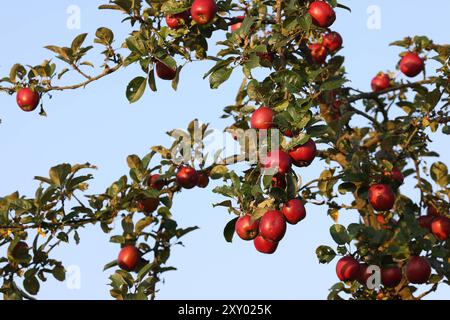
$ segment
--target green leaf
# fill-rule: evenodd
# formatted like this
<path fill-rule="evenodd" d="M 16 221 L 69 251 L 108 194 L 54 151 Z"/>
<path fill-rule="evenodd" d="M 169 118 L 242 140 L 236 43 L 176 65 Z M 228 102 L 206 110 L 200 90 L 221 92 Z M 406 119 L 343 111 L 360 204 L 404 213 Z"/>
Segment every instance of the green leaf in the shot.
<path fill-rule="evenodd" d="M 71 165 L 69 164 L 61 164 L 50 169 L 49 174 L 50 178 L 54 185 L 59 186 L 63 185 L 67 177 L 70 173 L 71 171 Z"/>
<path fill-rule="evenodd" d="M 118 263 L 117 259 L 114 260 L 108 263 L 104 266 L 103 271 L 107 270 L 108 269 L 118 265 Z"/>
<path fill-rule="evenodd" d="M 139 100 L 143 95 L 145 91 L 146 85 L 146 80 L 143 76 L 138 76 L 131 81 L 127 87 L 126 92 L 126 96 L 129 102 L 133 103 Z"/>
<path fill-rule="evenodd" d="M 435 162 L 431 167 L 430 173 L 433 180 L 437 183 L 442 187 L 446 187 L 449 182 L 450 181 L 448 173 L 448 169 L 446 165 L 444 163 L 440 162 Z"/>
<path fill-rule="evenodd" d="M 38 279 L 33 275 L 26 277 L 23 282 L 23 286 L 26 291 L 32 295 L 36 295 L 39 292 L 40 286 Z"/>
<path fill-rule="evenodd" d="M 53 276 L 59 281 L 64 281 L 66 276 L 66 272 L 63 266 L 56 266 L 52 271 Z"/>
<path fill-rule="evenodd" d="M 79 35 L 72 41 L 71 48 L 73 52 L 77 52 L 78 51 L 85 40 L 87 35 L 87 33 L 84 33 Z"/>
<path fill-rule="evenodd" d="M 97 29 L 96 34 L 95 34 L 97 38 L 93 41 L 96 43 L 104 44 L 105 45 L 109 45 L 113 42 L 114 38 L 114 34 L 113 33 L 110 29 L 103 27 Z"/>
<path fill-rule="evenodd" d="M 238 219 L 238 217 L 237 217 L 232 220 L 228 222 L 224 229 L 224 231 L 223 233 L 226 241 L 230 243 L 232 242 L 232 239 L 235 232 L 235 225 Z"/>
<path fill-rule="evenodd" d="M 136 281 L 137 280 L 139 282 L 151 271 L 154 265 L 153 263 L 148 263 L 140 269 L 137 275 Z"/>
<path fill-rule="evenodd" d="M 350 242 L 350 237 L 345 227 L 339 224 L 335 224 L 330 227 L 330 233 L 333 239 L 337 244 L 342 245 L 343 245 Z"/>
<path fill-rule="evenodd" d="M 210 173 L 210 175 L 211 179 L 216 180 L 221 178 L 228 173 L 228 168 L 225 166 L 221 165 L 217 165 L 213 167 Z"/>
<path fill-rule="evenodd" d="M 135 226 L 135 232 L 136 234 L 140 234 L 144 228 L 145 228 L 151 224 L 154 220 L 154 218 L 152 217 L 144 217 L 137 222 Z"/>
<path fill-rule="evenodd" d="M 212 73 L 209 79 L 211 89 L 216 89 L 224 82 L 229 79 L 230 76 L 233 70 L 234 69 L 230 68 L 226 67 L 227 68 L 222 68 L 217 70 Z"/>
<path fill-rule="evenodd" d="M 319 261 L 319 263 L 326 264 L 324 263 L 328 263 L 332 261 L 336 255 L 336 253 L 331 247 L 322 245 L 323 246 L 319 246 L 316 250 L 316 254 Z"/>
<path fill-rule="evenodd" d="M 327 91 L 336 89 L 341 87 L 344 83 L 348 81 L 348 80 L 341 78 L 331 78 L 322 84 L 320 88 L 323 91 Z"/>
<path fill-rule="evenodd" d="M 354 192 L 356 189 L 356 185 L 350 182 L 344 182 L 338 186 L 338 189 L 339 193 L 343 194 L 350 193 Z"/>

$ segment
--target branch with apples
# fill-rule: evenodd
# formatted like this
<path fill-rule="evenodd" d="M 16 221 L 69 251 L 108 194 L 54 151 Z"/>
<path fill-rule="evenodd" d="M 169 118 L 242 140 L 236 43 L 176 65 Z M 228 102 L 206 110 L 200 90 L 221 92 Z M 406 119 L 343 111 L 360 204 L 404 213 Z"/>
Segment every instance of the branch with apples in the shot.
<path fill-rule="evenodd" d="M 225 239 L 231 243 L 234 234 L 245 241 L 253 241 L 255 249 L 264 254 L 274 254 L 284 237 L 287 224 L 297 224 L 306 218 L 306 205 L 318 205 L 334 220 L 329 233 L 336 243 L 336 247 L 320 246 L 316 252 L 320 263 L 329 263 L 337 257 L 336 271 L 339 282 L 331 287 L 328 299 L 420 299 L 450 283 L 450 176 L 446 165 L 439 161 L 429 164 L 425 159 L 440 156 L 429 148 L 432 134 L 438 131 L 449 135 L 450 68 L 450 46 L 437 44 L 423 36 L 409 37 L 391 44 L 402 48 L 397 72 L 382 71 L 371 80 L 371 93 L 346 86 L 344 57 L 339 54 L 344 42 L 340 34 L 330 29 L 336 19 L 335 9 L 351 10 L 334 0 L 293 2 L 275 1 L 217 1 L 212 0 L 149 1 L 114 0 L 99 9 L 121 12 L 133 31 L 116 49 L 113 31 L 100 27 L 93 42 L 103 47 L 104 63 L 93 76 L 85 70 L 94 66 L 84 58 L 94 46 L 84 46 L 87 34 L 77 36 L 69 47 L 47 46 L 67 67 L 56 73 L 57 65 L 48 60 L 37 66 L 14 65 L 0 90 L 16 96 L 18 106 L 26 112 L 34 111 L 52 92 L 83 88 L 132 64 L 138 64 L 143 72 L 128 83 L 125 92 L 128 102 L 135 103 L 148 90 L 157 91 L 157 81 L 170 81 L 176 91 L 185 64 L 202 59 L 215 64 L 203 77 L 209 79 L 211 89 L 217 89 L 235 72 L 242 71 L 243 79 L 234 103 L 225 107 L 222 117 L 231 120 L 227 130 L 245 151 L 251 146 L 248 132 L 267 133 L 280 139 L 279 148 L 270 149 L 253 164 L 247 157 L 234 156 L 223 161 L 216 159 L 208 167 L 201 153 L 202 141 L 209 133 L 208 126 L 192 121 L 184 134 L 193 144 L 186 152 L 176 140 L 171 147 L 156 146 L 143 159 L 134 154 L 127 159 L 130 172 L 112 184 L 104 194 L 77 196 L 86 191 L 91 175 L 78 175 L 80 170 L 93 169 L 89 164 L 72 166 L 65 164 L 52 168 L 48 178 L 36 177 L 42 184 L 32 199 L 13 194 L 0 199 L 0 246 L 8 246 L 8 256 L 1 259 L 2 291 L 6 299 L 34 297 L 49 273 L 59 280 L 64 280 L 64 266 L 48 255 L 53 248 L 71 240 L 79 241 L 78 228 L 99 225 L 105 233 L 114 232 L 114 222 L 120 219 L 123 232 L 110 238 L 121 247 L 118 257 L 106 265 L 105 269 L 119 267 L 111 276 L 111 295 L 117 299 L 155 299 L 163 273 L 175 269 L 166 265 L 173 245 L 181 244 L 178 239 L 196 228 L 179 228 L 171 213 L 172 202 L 176 193 L 197 187 L 207 188 L 210 178 L 223 181 L 213 191 L 228 199 L 213 206 L 225 207 L 235 216 L 224 228 Z M 302 184 L 301 173 L 319 159 L 325 168 L 316 179 Z M 346 227 L 338 223 L 339 216 L 348 210 L 358 210 L 360 219 Z M 418 195 L 411 197 L 401 192 L 406 177 L 415 180 Z M 221 48 L 214 56 L 209 53 L 211 35 L 222 31 L 225 37 L 216 44 Z M 68 71 L 79 75 L 80 83 L 58 84 Z M 432 77 L 425 74 L 428 59 L 438 66 Z M 238 161 L 247 162 L 248 169 L 237 173 L 232 166 Z M 197 141 L 194 131 L 202 132 L 202 139 Z M 151 167 L 156 155 L 161 159 Z M 420 293 L 421 285 L 430 286 Z"/>

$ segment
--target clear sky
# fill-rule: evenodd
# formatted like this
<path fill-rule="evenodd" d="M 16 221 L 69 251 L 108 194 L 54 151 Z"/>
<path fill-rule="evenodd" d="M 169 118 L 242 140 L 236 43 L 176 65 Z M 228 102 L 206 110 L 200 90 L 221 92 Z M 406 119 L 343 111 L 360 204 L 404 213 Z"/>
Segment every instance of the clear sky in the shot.
<path fill-rule="evenodd" d="M 124 95 L 126 85 L 136 74 L 137 68 L 130 68 L 76 92 L 55 93 L 52 100 L 46 102 L 47 118 L 38 117 L 37 113 L 26 114 L 19 110 L 13 97 L 0 94 L 0 156 L 0 194 L 5 195 L 17 190 L 31 197 L 38 183 L 31 179 L 36 175 L 46 175 L 50 166 L 63 162 L 78 163 L 91 162 L 99 167 L 91 186 L 91 193 L 102 192 L 112 182 L 127 171 L 125 159 L 129 153 L 145 154 L 152 145 L 167 144 L 171 142 L 164 132 L 174 128 L 185 128 L 190 120 L 197 118 L 210 123 L 213 128 L 221 129 L 230 123 L 219 118 L 224 106 L 233 102 L 241 77 L 236 75 L 218 90 L 210 91 L 208 82 L 201 77 L 212 64 L 198 62 L 185 68 L 182 74 L 178 91 L 174 94 L 169 84 L 159 82 L 159 92 L 148 93 L 137 104 L 129 105 Z M 173 211 L 181 227 L 197 225 L 201 228 L 184 239 L 185 247 L 176 247 L 169 261 L 179 270 L 167 274 L 159 295 L 160 299 L 322 299 L 327 297 L 329 287 L 337 281 L 334 270 L 335 261 L 328 265 L 319 265 L 314 251 L 319 244 L 333 244 L 328 230 L 333 221 L 327 217 L 325 207 L 307 206 L 307 220 L 296 226 L 289 226 L 287 234 L 274 256 L 258 255 L 252 244 L 237 240 L 232 245 L 225 242 L 222 235 L 223 227 L 230 218 L 225 209 L 213 208 L 210 204 L 224 199 L 206 190 L 186 191 L 177 196 Z M 343 35 L 348 76 L 354 87 L 368 91 L 371 78 L 380 70 L 394 69 L 400 50 L 387 44 L 409 35 L 427 35 L 437 42 L 450 43 L 448 14 L 450 10 L 450 2 L 446 0 L 395 0 L 343 0 L 353 11 L 338 10 L 337 21 L 332 27 Z M 122 40 L 129 31 L 128 24 L 119 24 L 122 17 L 119 13 L 96 10 L 97 6 L 108 1 L 94 0 L 24 1 L 7 1 L 0 11 L 0 21 L 2 49 L 0 55 L 0 75 L 5 77 L 14 63 L 37 64 L 52 54 L 43 48 L 43 45 L 68 45 L 78 33 L 90 32 L 90 40 L 97 27 L 106 26 L 116 31 L 116 39 Z M 67 284 L 50 280 L 42 286 L 39 298 L 58 299 L 109 299 L 108 277 L 111 271 L 102 272 L 103 265 L 116 257 L 118 246 L 108 242 L 109 236 L 102 233 L 98 227 L 89 227 L 81 233 L 81 244 L 61 247 L 53 252 L 67 266 L 77 266 L 81 273 L 80 289 L 69 289 Z M 68 9 L 72 4 L 81 8 L 81 28 L 73 30 L 67 27 Z M 432 145 L 442 154 L 440 160 L 450 164 L 450 157 L 444 136 L 437 134 Z M 309 168 L 301 171 L 305 182 L 318 176 L 325 164 L 318 162 Z M 366 25 L 375 8 L 381 15 L 381 29 L 371 29 Z M 341 213 L 340 223 L 347 225 L 358 218 L 355 213 Z M 450 287 L 442 288 L 433 298 L 445 299 L 450 297 Z M 401 190 L 413 194 L 413 181 L 408 179 Z M 79 79 L 68 75 L 67 81 L 75 81 Z M 215 41 L 225 35 L 218 32 Z"/>

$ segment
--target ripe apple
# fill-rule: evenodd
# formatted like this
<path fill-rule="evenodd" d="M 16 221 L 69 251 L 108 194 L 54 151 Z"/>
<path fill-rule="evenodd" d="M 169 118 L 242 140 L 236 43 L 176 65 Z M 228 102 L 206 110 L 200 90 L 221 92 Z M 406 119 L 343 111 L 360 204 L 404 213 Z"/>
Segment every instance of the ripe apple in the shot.
<path fill-rule="evenodd" d="M 137 248 L 135 246 L 131 245 L 125 245 L 120 251 L 118 257 L 118 264 L 120 268 L 125 270 L 127 271 L 131 271 L 135 270 L 136 267 L 141 258 L 141 254 Z"/>
<path fill-rule="evenodd" d="M 214 18 L 217 12 L 217 8 L 216 1 L 214 0 L 194 0 L 194 1 L 191 8 L 191 14 L 193 19 L 197 24 L 201 25 L 205 25 L 212 21 Z"/>
<path fill-rule="evenodd" d="M 275 210 L 270 210 L 265 213 L 262 217 L 260 221 L 259 228 L 259 235 L 263 237 L 268 240 L 275 242 L 279 242 L 284 236 L 286 231 L 286 221 L 283 214 L 279 211 Z"/>
<path fill-rule="evenodd" d="M 402 73 L 409 77 L 414 77 L 418 75 L 419 73 L 423 71 L 424 67 L 424 61 L 418 54 L 411 52 L 407 52 L 403 57 L 400 62 L 400 69 Z"/>
<path fill-rule="evenodd" d="M 138 207 L 139 211 L 145 213 L 149 214 L 153 212 L 158 208 L 159 204 L 159 199 L 157 198 L 146 198 L 138 201 Z"/>
<path fill-rule="evenodd" d="M 374 184 L 369 188 L 368 195 L 368 199 L 373 208 L 377 211 L 389 211 L 393 206 L 395 202 L 395 195 L 390 186 L 386 184 Z"/>
<path fill-rule="evenodd" d="M 168 27 L 172 29 L 177 29 L 183 26 L 184 25 L 188 25 L 188 24 L 190 20 L 190 15 L 189 11 L 184 11 L 184 12 L 173 14 L 166 15 L 165 19 Z"/>
<path fill-rule="evenodd" d="M 368 265 L 365 263 L 361 263 L 360 266 L 359 271 L 359 275 L 357 279 L 362 285 L 367 286 L 367 282 L 370 276 L 374 273 L 370 273 L 368 270 Z"/>
<path fill-rule="evenodd" d="M 338 262 L 336 266 L 336 273 L 338 277 L 341 281 L 349 281 L 358 280 L 358 279 L 360 275 L 360 265 L 357 260 L 352 257 L 353 256 L 343 256 Z"/>
<path fill-rule="evenodd" d="M 404 180 L 404 177 L 401 171 L 396 168 L 393 168 L 391 172 L 386 171 L 385 170 L 384 175 L 389 178 L 394 182 L 400 185 L 403 184 Z"/>
<path fill-rule="evenodd" d="M 276 187 L 281 189 L 285 189 L 287 185 L 286 180 L 286 179 L 285 175 L 277 173 L 277 174 L 272 177 L 272 187 Z"/>
<path fill-rule="evenodd" d="M 326 59 L 328 53 L 327 49 L 324 45 L 316 43 L 314 44 L 310 44 L 309 47 L 311 55 L 313 59 L 316 63 L 320 65 L 324 63 Z"/>
<path fill-rule="evenodd" d="M 276 250 L 278 246 L 278 242 L 274 242 L 270 240 L 266 239 L 260 235 L 253 240 L 253 242 L 256 249 L 256 250 L 262 253 L 269 254 L 273 254 Z"/>
<path fill-rule="evenodd" d="M 231 24 L 230 30 L 231 28 L 231 32 L 233 32 L 240 28 L 244 19 L 245 19 L 245 16 L 238 16 L 235 18 L 238 22 L 232 25 Z"/>
<path fill-rule="evenodd" d="M 28 112 L 34 111 L 37 107 L 39 103 L 40 99 L 40 97 L 38 93 L 34 91 L 29 88 L 22 88 L 18 90 L 16 97 L 16 101 L 18 105 L 23 111 Z"/>
<path fill-rule="evenodd" d="M 182 187 L 186 189 L 190 189 L 194 188 L 197 184 L 198 180 L 198 176 L 197 171 L 193 168 L 189 166 L 182 166 L 178 171 L 176 175 L 176 180 L 178 184 Z"/>
<path fill-rule="evenodd" d="M 289 224 L 295 225 L 306 217 L 306 211 L 302 201 L 298 199 L 291 199 L 284 205 L 282 209 L 282 213 Z"/>
<path fill-rule="evenodd" d="M 372 90 L 375 92 L 382 91 L 387 89 L 390 88 L 391 84 L 390 82 L 391 80 L 388 74 L 381 72 L 378 74 L 372 79 L 371 84 Z"/>
<path fill-rule="evenodd" d="M 257 237 L 258 233 L 259 225 L 259 220 L 253 220 L 252 216 L 250 214 L 246 214 L 246 215 L 240 217 L 236 222 L 235 227 L 235 231 L 240 238 L 247 241 L 252 240 Z"/>
<path fill-rule="evenodd" d="M 158 174 L 153 174 L 151 175 L 150 175 L 147 181 L 147 186 L 148 186 L 153 189 L 158 190 L 162 190 L 166 184 L 164 180 L 160 179 L 160 175 Z"/>
<path fill-rule="evenodd" d="M 266 156 L 261 162 L 262 167 L 266 169 L 274 170 L 275 173 L 278 173 L 283 175 L 287 173 L 291 168 L 292 160 L 290 156 L 285 152 L 281 150 L 277 150 L 273 151 L 270 151 Z"/>
<path fill-rule="evenodd" d="M 402 271 L 399 267 L 395 266 L 394 267 L 390 267 L 384 268 L 381 269 L 381 281 L 384 286 L 390 288 L 396 287 L 401 281 L 402 279 Z"/>
<path fill-rule="evenodd" d="M 293 164 L 298 167 L 302 167 L 309 166 L 313 161 L 315 159 L 317 150 L 315 142 L 311 139 L 304 144 L 296 147 L 289 151 L 289 155 L 292 159 Z"/>
<path fill-rule="evenodd" d="M 431 267 L 429 262 L 426 257 L 412 256 L 406 266 L 406 276 L 409 282 L 415 284 L 422 284 L 427 282 L 430 277 L 431 273 Z"/>
<path fill-rule="evenodd" d="M 439 214 L 438 210 L 437 209 L 434 205 L 430 203 L 427 208 L 427 215 L 434 216 L 438 216 Z"/>
<path fill-rule="evenodd" d="M 177 69 L 173 69 L 163 63 L 159 61 L 157 61 L 156 64 L 156 73 L 159 78 L 165 80 L 173 80 L 176 76 Z"/>
<path fill-rule="evenodd" d="M 250 122 L 251 126 L 251 128 L 262 130 L 266 130 L 272 128 L 274 125 L 273 121 L 274 115 L 274 114 L 273 110 L 265 106 L 262 106 L 253 112 Z"/>
<path fill-rule="evenodd" d="M 336 15 L 332 7 L 327 3 L 323 1 L 313 1 L 309 7 L 308 12 L 312 19 L 313 24 L 320 27 L 325 28 L 329 27 L 333 24 L 336 19 Z"/>
<path fill-rule="evenodd" d="M 342 48 L 343 40 L 341 36 L 338 32 L 332 32 L 325 34 L 323 38 L 323 46 L 327 47 L 328 52 L 333 53 L 337 51 Z"/>
<path fill-rule="evenodd" d="M 203 172 L 198 172 L 198 179 L 197 186 L 201 188 L 206 188 L 208 186 L 209 182 L 209 178 L 207 174 Z"/>
<path fill-rule="evenodd" d="M 438 240 L 443 241 L 447 239 L 450 235 L 450 219 L 444 216 L 437 216 L 439 217 L 435 217 L 431 223 L 431 230 L 433 234 Z"/>
<path fill-rule="evenodd" d="M 418 222 L 420 226 L 421 227 L 427 229 L 430 233 L 431 231 L 431 225 L 435 217 L 433 216 L 428 215 L 426 216 L 421 216 L 418 218 Z"/>

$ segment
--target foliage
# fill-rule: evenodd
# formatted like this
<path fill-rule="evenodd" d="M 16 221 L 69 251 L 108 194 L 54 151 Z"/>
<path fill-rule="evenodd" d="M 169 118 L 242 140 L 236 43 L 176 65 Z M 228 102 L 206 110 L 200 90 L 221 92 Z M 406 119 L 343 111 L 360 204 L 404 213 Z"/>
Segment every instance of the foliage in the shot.
<path fill-rule="evenodd" d="M 192 147 L 188 162 L 213 178 L 224 182 L 213 190 L 228 199 L 214 205 L 224 207 L 237 216 L 249 213 L 257 220 L 269 209 L 280 209 L 287 200 L 299 196 L 307 203 L 321 206 L 335 222 L 329 230 L 337 248 L 321 246 L 316 251 L 320 263 L 329 263 L 337 256 L 351 255 L 361 262 L 383 266 L 395 264 L 403 269 L 411 256 L 420 255 L 428 257 L 434 272 L 428 283 L 432 288 L 417 296 L 413 295 L 417 289 L 405 276 L 396 288 L 368 289 L 357 281 L 335 284 L 330 291 L 329 299 L 340 299 L 343 292 L 355 299 L 420 299 L 450 280 L 450 240 L 438 240 L 432 233 L 420 227 L 417 219 L 427 207 L 434 206 L 442 216 L 449 216 L 450 200 L 450 176 L 446 165 L 440 161 L 428 162 L 428 158 L 440 156 L 429 148 L 430 136 L 438 130 L 449 135 L 449 68 L 450 46 L 436 44 L 425 36 L 408 37 L 392 44 L 406 51 L 424 54 L 438 65 L 435 75 L 416 81 L 392 79 L 390 87 L 382 91 L 362 92 L 347 85 L 343 56 L 332 52 L 326 63 L 320 65 L 313 60 L 308 44 L 322 42 L 325 29 L 315 26 L 308 12 L 309 1 L 217 1 L 218 13 L 211 23 L 199 26 L 193 19 L 174 30 L 164 25 L 164 16 L 188 11 L 193 1 L 150 1 L 114 0 L 99 9 L 119 11 L 133 30 L 116 50 L 113 31 L 103 27 L 95 33 L 94 44 L 101 46 L 104 63 L 96 75 L 88 75 L 85 69 L 94 67 L 85 57 L 95 46 L 84 46 L 87 34 L 78 35 L 68 47 L 46 46 L 68 67 L 61 70 L 50 59 L 34 67 L 16 64 L 1 82 L 5 84 L 0 90 L 12 94 L 22 87 L 31 87 L 44 97 L 52 92 L 81 88 L 132 64 L 138 64 L 142 72 L 126 85 L 126 98 L 132 103 L 139 100 L 148 88 L 157 91 L 156 62 L 177 71 L 171 86 L 176 90 L 184 65 L 195 60 L 210 60 L 216 63 L 205 75 L 212 89 L 217 89 L 235 72 L 242 70 L 243 80 L 233 104 L 225 107 L 222 117 L 230 119 L 229 129 L 248 129 L 250 116 L 257 106 L 266 105 L 275 111 L 274 126 L 283 132 L 288 129 L 294 133 L 293 139 L 280 134 L 282 150 L 291 150 L 312 138 L 317 144 L 328 147 L 317 152 L 325 167 L 315 180 L 302 184 L 300 173 L 294 170 L 286 173 L 286 188 L 272 187 L 272 176 L 264 175 L 258 163 L 249 163 L 249 168 L 241 173 L 218 161 L 208 167 L 196 156 L 202 141 Z M 8 256 L 1 259 L 2 290 L 6 299 L 33 298 L 49 272 L 58 280 L 64 280 L 64 266 L 50 257 L 51 249 L 65 242 L 79 241 L 78 228 L 99 224 L 105 233 L 113 232 L 112 223 L 121 218 L 123 233 L 111 236 L 111 242 L 123 245 L 136 243 L 144 258 L 135 273 L 117 269 L 111 277 L 111 295 L 118 299 L 138 299 L 155 298 L 156 286 L 164 272 L 175 269 L 166 265 L 172 245 L 178 244 L 181 237 L 196 228 L 179 229 L 170 211 L 174 195 L 181 190 L 175 178 L 178 162 L 172 155 L 187 156 L 178 150 L 176 142 L 169 148 L 158 146 L 142 159 L 135 155 L 128 157 L 129 175 L 118 179 L 101 195 L 86 195 L 82 202 L 76 194 L 85 193 L 92 174 L 80 175 L 80 171 L 94 169 L 91 165 L 61 165 L 51 168 L 48 178 L 36 177 L 42 183 L 31 200 L 14 193 L 0 200 L 1 246 L 8 246 Z M 385 212 L 376 212 L 367 199 L 369 187 L 376 183 L 388 184 L 395 191 L 395 208 Z M 414 180 L 421 196 L 412 199 L 402 193 L 400 184 L 389 176 L 394 168 Z M 246 14 L 241 26 L 235 32 L 226 32 L 216 56 L 208 55 L 212 33 L 224 31 L 239 21 L 236 14 Z M 158 198 L 161 204 L 156 213 L 145 214 L 139 213 L 138 202 L 144 198 Z M 337 223 L 344 210 L 358 210 L 360 220 L 347 227 Z M 165 184 L 161 191 L 147 186 L 147 178 L 157 170 Z M 68 72 L 76 72 L 83 81 L 70 85 L 58 84 Z M 232 241 L 236 216 L 225 227 L 224 234 L 227 241 Z M 13 251 L 19 241 L 32 241 L 32 247 Z M 186 133 L 193 142 L 195 122 L 191 122 Z M 349 9 L 333 0 L 328 0 L 335 9 Z M 161 161 L 151 168 L 156 153 Z M 105 269 L 117 266 L 115 260 L 106 265 Z M 15 278 L 24 278 L 21 287 Z M 247 141 L 238 139 L 244 149 Z M 200 130 L 207 134 L 207 125 Z"/>

